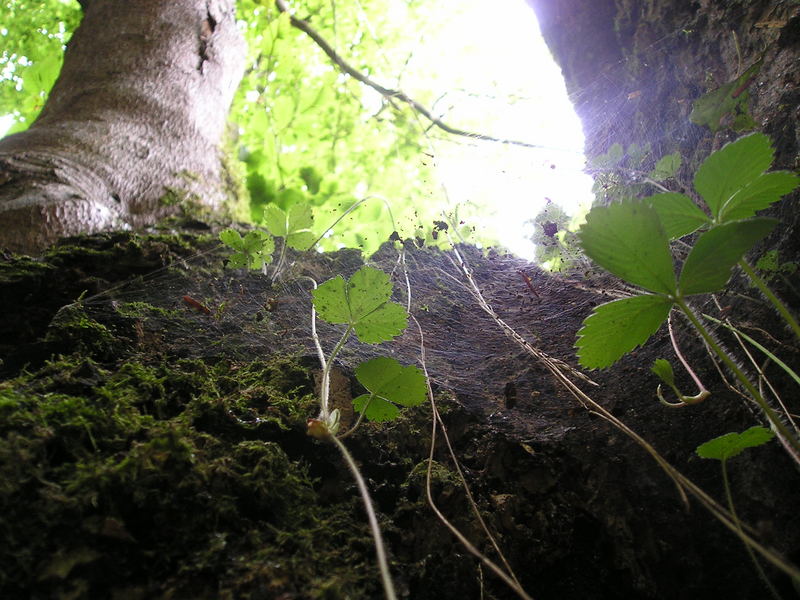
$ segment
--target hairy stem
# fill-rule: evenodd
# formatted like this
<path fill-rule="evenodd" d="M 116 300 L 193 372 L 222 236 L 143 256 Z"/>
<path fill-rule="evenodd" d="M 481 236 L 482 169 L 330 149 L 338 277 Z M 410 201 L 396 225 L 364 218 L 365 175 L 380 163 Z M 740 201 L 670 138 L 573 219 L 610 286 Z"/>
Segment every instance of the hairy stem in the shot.
<path fill-rule="evenodd" d="M 797 338 L 800 339 L 800 325 L 784 304 L 771 290 L 766 283 L 743 258 L 738 264 L 747 275 L 753 283 L 770 302 L 790 327 Z"/>
<path fill-rule="evenodd" d="M 729 369 L 762 410 L 780 435 L 788 441 L 796 451 L 800 451 L 800 441 L 790 432 L 743 371 L 731 358 L 713 338 L 688 305 L 682 298 L 678 298 L 674 301 L 684 313 L 704 340 Z"/>
<path fill-rule="evenodd" d="M 389 569 L 386 555 L 385 546 L 377 519 L 366 484 L 354 459 L 345 446 L 335 435 L 331 435 L 330 439 L 336 445 L 346 462 L 358 486 L 367 515 L 372 533 L 386 600 L 398 600 Z"/>

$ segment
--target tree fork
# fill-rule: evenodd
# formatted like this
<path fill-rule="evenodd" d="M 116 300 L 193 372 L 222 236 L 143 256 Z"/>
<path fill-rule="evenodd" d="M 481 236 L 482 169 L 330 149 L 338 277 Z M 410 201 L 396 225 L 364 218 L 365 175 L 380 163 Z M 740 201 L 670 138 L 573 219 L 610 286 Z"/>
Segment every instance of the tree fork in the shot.
<path fill-rule="evenodd" d="M 163 199 L 171 193 L 214 211 L 224 208 L 226 197 L 219 150 L 232 97 L 244 71 L 245 44 L 235 25 L 234 0 L 82 0 L 84 18 L 68 45 L 62 70 L 39 117 L 28 130 L 0 139 L 0 246 L 16 251 L 38 252 L 62 236 L 144 226 L 179 209 Z"/>

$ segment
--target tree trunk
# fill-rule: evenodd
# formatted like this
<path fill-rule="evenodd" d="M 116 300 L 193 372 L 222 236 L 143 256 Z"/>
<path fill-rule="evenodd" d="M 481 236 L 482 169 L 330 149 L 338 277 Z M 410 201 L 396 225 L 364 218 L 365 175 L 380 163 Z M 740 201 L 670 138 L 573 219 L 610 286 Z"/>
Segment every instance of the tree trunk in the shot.
<path fill-rule="evenodd" d="M 226 199 L 219 149 L 231 100 L 242 74 L 245 47 L 236 29 L 233 0 L 93 0 L 83 2 L 84 19 L 69 43 L 61 73 L 42 112 L 28 130 L 0 140 L 0 247 L 29 252 L 40 250 L 62 236 L 142 226 L 176 211 L 178 202 L 189 202 L 218 211 Z"/>

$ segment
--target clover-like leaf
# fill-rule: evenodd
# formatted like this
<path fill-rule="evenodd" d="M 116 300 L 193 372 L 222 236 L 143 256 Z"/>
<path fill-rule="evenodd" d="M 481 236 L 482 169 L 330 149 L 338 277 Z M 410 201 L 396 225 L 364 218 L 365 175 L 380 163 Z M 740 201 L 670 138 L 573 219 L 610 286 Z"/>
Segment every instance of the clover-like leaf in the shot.
<path fill-rule="evenodd" d="M 628 352 L 645 343 L 667 318 L 673 301 L 663 296 L 646 294 L 614 301 L 595 307 L 591 315 L 584 320 L 583 327 L 579 330 L 576 344 L 580 364 L 587 368 L 602 368 L 610 366 Z"/>
<path fill-rule="evenodd" d="M 720 211 L 718 222 L 724 222 L 743 219 L 753 216 L 758 211 L 768 207 L 785 195 L 793 191 L 800 183 L 800 177 L 786 170 L 761 174 L 751 183 L 734 194 L 725 204 Z"/>
<path fill-rule="evenodd" d="M 774 151 L 768 137 L 761 133 L 755 133 L 741 138 L 724 146 L 719 150 L 709 155 L 696 172 L 694 180 L 695 189 L 701 195 L 708 206 L 714 219 L 719 220 L 721 211 L 732 197 L 740 190 L 750 185 L 773 163 Z"/>
<path fill-rule="evenodd" d="M 647 203 L 629 200 L 603 207 L 596 207 L 590 211 L 578 234 L 581 245 L 588 256 L 606 270 L 630 283 L 658 293 L 671 294 L 675 291 L 675 274 L 666 234 L 656 211 Z"/>
<path fill-rule="evenodd" d="M 219 233 L 220 240 L 228 246 L 237 251 L 228 258 L 228 266 L 232 268 L 249 268 L 254 270 L 261 269 L 272 261 L 272 254 L 274 250 L 274 239 L 266 232 L 255 230 L 250 231 L 243 237 L 236 231 L 232 229 L 227 229 Z"/>
<path fill-rule="evenodd" d="M 272 204 L 268 205 L 264 211 L 264 220 L 267 227 L 273 235 L 285 238 L 287 245 L 298 250 L 306 250 L 312 245 L 316 238 L 311 229 L 313 225 L 313 216 L 311 208 L 307 203 L 299 203 L 291 206 L 286 213 L 279 206 Z"/>
<path fill-rule="evenodd" d="M 709 222 L 708 217 L 687 195 L 671 192 L 652 195 L 646 199 L 657 212 L 668 238 L 675 239 L 691 233 Z"/>
<path fill-rule="evenodd" d="M 685 261 L 679 280 L 679 291 L 684 295 L 715 292 L 723 288 L 731 275 L 731 269 L 756 242 L 770 233 L 778 221 L 774 219 L 761 217 L 746 220 L 729 222 L 714 227 L 700 236 Z"/>
<path fill-rule="evenodd" d="M 413 365 L 403 366 L 396 360 L 386 357 L 378 357 L 360 364 L 355 370 L 357 380 L 374 395 L 399 405 L 407 407 L 415 406 L 425 402 L 427 395 L 427 386 L 425 377 L 422 371 Z"/>
<path fill-rule="evenodd" d="M 724 461 L 739 454 L 745 449 L 762 445 L 768 442 L 774 437 L 774 433 L 770 430 L 762 426 L 754 426 L 741 433 L 732 432 L 713 439 L 697 447 L 696 454 L 702 458 L 714 459 Z"/>
<path fill-rule="evenodd" d="M 364 266 L 347 281 L 338 276 L 322 284 L 312 292 L 314 307 L 322 319 L 332 323 L 345 323 L 353 327 L 356 334 L 361 341 L 367 343 L 376 343 L 387 341 L 400 334 L 407 326 L 407 312 L 402 306 L 390 301 L 392 285 L 388 275 L 378 269 Z"/>
<path fill-rule="evenodd" d="M 353 406 L 355 411 L 360 412 L 364 411 L 366 418 L 374 422 L 385 422 L 393 420 L 399 415 L 400 409 L 394 404 L 372 394 L 363 394 L 353 400 Z"/>

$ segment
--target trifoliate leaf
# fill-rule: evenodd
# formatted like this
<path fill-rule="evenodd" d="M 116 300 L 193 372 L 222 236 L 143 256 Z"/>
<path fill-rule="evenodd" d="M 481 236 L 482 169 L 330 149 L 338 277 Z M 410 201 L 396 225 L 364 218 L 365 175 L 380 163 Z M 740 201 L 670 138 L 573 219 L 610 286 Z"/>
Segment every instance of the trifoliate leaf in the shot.
<path fill-rule="evenodd" d="M 660 326 L 668 316 L 673 301 L 665 297 L 648 294 L 614 301 L 595 307 L 591 315 L 585 319 L 576 343 L 578 350 L 579 363 L 586 368 L 602 368 L 610 366 L 626 353 L 643 344 Z"/>
<path fill-rule="evenodd" d="M 366 408 L 365 415 L 368 420 L 375 422 L 385 422 L 393 420 L 399 415 L 400 409 L 392 403 L 371 394 L 364 394 L 353 399 L 353 406 L 355 411 L 362 412 Z"/>
<path fill-rule="evenodd" d="M 770 233 L 778 222 L 777 220 L 763 217 L 725 223 L 714 227 L 700 236 L 685 261 L 679 280 L 679 289 L 681 294 L 686 295 L 714 292 L 723 289 L 731 275 L 731 269 L 756 242 Z"/>
<path fill-rule="evenodd" d="M 392 286 L 388 276 L 382 271 L 369 267 L 362 267 L 347 281 L 338 276 L 324 283 L 312 292 L 314 307 L 322 319 L 332 323 L 346 323 L 354 327 L 355 332 L 359 339 L 366 343 L 376 343 L 390 340 L 404 330 L 407 325 L 407 313 L 403 307 L 390 301 Z"/>
<path fill-rule="evenodd" d="M 675 278 L 668 240 L 657 213 L 649 204 L 636 201 L 626 201 L 603 207 L 596 207 L 591 210 L 578 233 L 581 245 L 588 256 L 606 270 L 630 283 L 658 293 L 669 294 L 675 292 Z"/>
<path fill-rule="evenodd" d="M 800 177 L 790 172 L 784 171 L 761 174 L 748 186 L 735 193 L 721 209 L 718 221 L 723 222 L 748 218 L 752 216 L 758 211 L 766 208 L 778 200 L 784 195 L 793 191 L 800 183 Z"/>
<path fill-rule="evenodd" d="M 769 137 L 759 132 L 741 138 L 724 146 L 709 156 L 697 170 L 694 180 L 695 189 L 703 198 L 715 219 L 719 220 L 720 212 L 729 200 L 741 189 L 753 183 L 772 164 L 774 153 Z"/>
<path fill-rule="evenodd" d="M 669 192 L 654 195 L 646 199 L 657 212 L 668 238 L 677 239 L 694 231 L 709 222 L 709 218 L 688 196 L 678 193 Z"/>
<path fill-rule="evenodd" d="M 650 177 L 656 181 L 662 181 L 675 176 L 681 164 L 681 156 L 679 152 L 675 152 L 675 153 L 664 156 L 657 162 L 653 170 L 650 174 Z"/>
<path fill-rule="evenodd" d="M 272 254 L 274 251 L 274 238 L 266 232 L 254 230 L 248 232 L 243 239 L 243 248 L 242 252 L 246 258 L 250 269 L 256 270 L 261 269 L 272 262 Z"/>
<path fill-rule="evenodd" d="M 745 449 L 762 445 L 768 442 L 774 437 L 774 433 L 770 430 L 762 426 L 754 426 L 741 433 L 732 432 L 713 439 L 699 446 L 696 450 L 697 455 L 702 458 L 715 459 L 724 461 L 741 453 Z"/>
<path fill-rule="evenodd" d="M 395 360 L 387 357 L 378 357 L 360 364 L 356 369 L 356 379 L 374 395 L 399 405 L 409 407 L 418 405 L 424 402 L 427 396 L 427 388 L 425 376 L 421 370 L 411 365 L 405 367 Z"/>
<path fill-rule="evenodd" d="M 671 387 L 675 387 L 673 367 L 666 359 L 656 359 L 650 370 L 661 379 L 665 383 Z"/>

